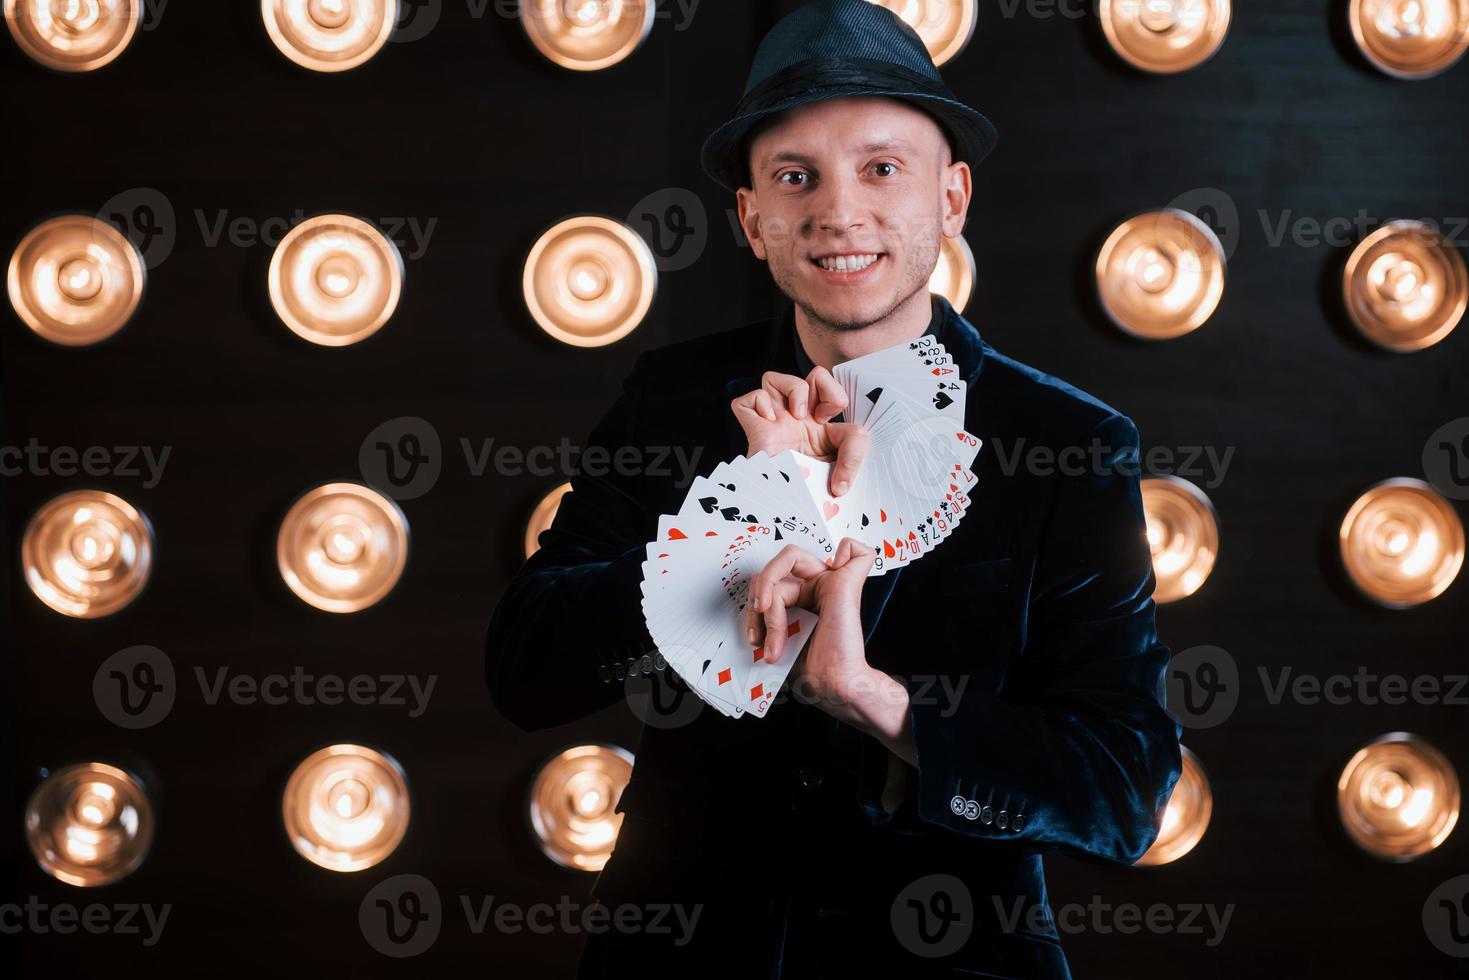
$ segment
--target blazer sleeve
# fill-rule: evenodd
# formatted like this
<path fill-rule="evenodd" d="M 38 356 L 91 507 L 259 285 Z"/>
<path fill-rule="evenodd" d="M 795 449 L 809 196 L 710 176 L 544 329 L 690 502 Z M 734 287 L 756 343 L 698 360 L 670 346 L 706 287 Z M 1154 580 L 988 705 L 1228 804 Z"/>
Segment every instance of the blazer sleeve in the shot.
<path fill-rule="evenodd" d="M 485 675 L 492 700 L 500 714 L 525 731 L 535 731 L 574 721 L 615 703 L 623 694 L 624 661 L 652 649 L 641 616 L 641 570 L 646 542 L 655 533 L 637 493 L 638 474 L 620 472 L 617 466 L 586 467 L 570 479 L 572 489 L 562 498 L 552 524 L 541 534 L 539 550 L 515 573 L 492 614 L 485 641 Z M 636 437 L 643 387 L 649 370 L 647 353 L 640 355 L 617 400 L 590 433 L 582 457 L 586 461 L 593 449 L 605 450 L 611 460 L 621 447 L 640 445 Z"/>
<path fill-rule="evenodd" d="M 1180 727 L 1164 707 L 1164 677 L 1170 653 L 1155 635 L 1154 579 L 1140 492 L 1138 432 L 1130 419 L 1115 413 L 1089 433 L 1104 449 L 1101 466 L 1082 475 L 1058 475 L 1052 505 L 1039 539 L 1022 652 L 999 694 L 966 692 L 955 707 L 916 697 L 910 710 L 917 755 L 919 820 L 970 836 L 1012 842 L 1029 850 L 1132 864 L 1154 843 L 1164 807 L 1181 772 Z"/>

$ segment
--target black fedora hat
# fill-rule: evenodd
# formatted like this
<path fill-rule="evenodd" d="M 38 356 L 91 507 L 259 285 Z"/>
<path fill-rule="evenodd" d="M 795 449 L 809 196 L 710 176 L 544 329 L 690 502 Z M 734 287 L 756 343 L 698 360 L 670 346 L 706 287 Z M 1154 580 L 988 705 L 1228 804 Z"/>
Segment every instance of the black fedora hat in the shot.
<path fill-rule="evenodd" d="M 749 184 L 746 138 L 758 123 L 789 108 L 842 96 L 886 96 L 901 99 L 929 113 L 946 130 L 955 158 L 975 167 L 997 143 L 997 133 L 987 118 L 963 102 L 945 85 L 920 36 L 895 13 L 869 0 L 817 0 L 787 15 L 768 32 L 758 48 L 743 95 L 730 120 L 713 132 L 702 145 L 701 164 L 710 177 L 730 191 Z"/>

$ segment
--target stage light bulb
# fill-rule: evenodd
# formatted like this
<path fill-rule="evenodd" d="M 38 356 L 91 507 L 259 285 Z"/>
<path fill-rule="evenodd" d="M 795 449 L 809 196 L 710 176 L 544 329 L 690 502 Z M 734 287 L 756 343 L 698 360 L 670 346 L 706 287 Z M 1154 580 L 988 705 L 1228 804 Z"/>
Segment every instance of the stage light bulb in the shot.
<path fill-rule="evenodd" d="M 326 612 L 347 613 L 363 610 L 384 598 L 398 582 L 406 565 L 409 545 L 407 519 L 396 503 L 369 487 L 348 483 L 332 483 L 313 488 L 296 500 L 283 520 L 277 536 L 277 562 L 281 576 L 293 593 L 309 604 Z"/>
<path fill-rule="evenodd" d="M 1370 488 L 1353 503 L 1339 529 L 1340 554 L 1349 579 L 1368 598 L 1390 608 L 1406 608 L 1424 603 L 1443 593 L 1455 579 L 1464 561 L 1465 537 L 1464 527 L 1453 505 L 1422 480 L 1403 478 L 1387 480 Z"/>
<path fill-rule="evenodd" d="M 546 231 L 532 247 L 525 262 L 522 280 L 524 299 L 533 318 L 548 335 L 573 346 L 592 347 L 607 345 L 627 335 L 641 323 L 652 305 L 657 285 L 657 271 L 653 254 L 644 240 L 624 224 L 600 216 L 582 215 L 565 219 Z"/>
<path fill-rule="evenodd" d="M 67 766 L 48 775 L 31 795 L 24 814 L 28 847 L 42 869 L 58 880 L 77 887 L 92 887 L 114 883 L 134 871 L 146 857 L 154 834 L 153 809 L 145 788 L 136 776 L 120 768 L 98 761 Z"/>
<path fill-rule="evenodd" d="M 334 871 L 355 872 L 377 865 L 393 853 L 407 832 L 411 808 L 406 779 L 401 766 L 391 756 L 365 746 L 345 743 L 328 746 L 309 755 L 293 770 L 282 796 L 282 812 L 286 835 L 299 854 L 318 866 Z"/>
<path fill-rule="evenodd" d="M 614 810 L 631 775 L 633 758 L 626 750 L 611 745 L 591 744 L 571 747 L 548 760 L 538 772 L 529 794 L 529 822 L 543 853 L 553 861 L 565 867 L 588 871 L 600 871 L 612 853 L 623 817 Z"/>
<path fill-rule="evenodd" d="M 1193 595 L 1207 580 L 1217 560 L 1219 545 L 1218 517 L 1207 496 L 1195 485 L 1176 476 L 1142 479 L 1141 488 L 1148 540 L 1151 549 L 1156 583 L 1153 599 L 1161 605 Z"/>
<path fill-rule="evenodd" d="M 1138 215 L 1121 223 L 1112 231 L 1100 249 L 1095 264 L 1095 276 L 1102 307 L 1112 321 L 1123 330 L 1142 339 L 1172 339 L 1197 329 L 1215 312 L 1224 291 L 1225 257 L 1217 236 L 1204 222 L 1186 211 L 1170 208 Z"/>
<path fill-rule="evenodd" d="M 1213 796 L 1207 775 L 1196 755 L 1185 746 L 1181 746 L 1182 772 L 1166 807 L 1155 842 L 1135 864 L 1142 866 L 1156 866 L 1176 861 L 1194 849 L 1204 836 L 1212 816 Z"/>
<path fill-rule="evenodd" d="M 1460 790 L 1457 775 L 1446 757 L 1437 749 L 1415 735 L 1399 732 L 1379 737 L 1355 753 L 1341 772 L 1337 787 L 1338 813 L 1349 838 L 1370 855 L 1402 863 L 1419 857 L 1440 846 L 1454 830 L 1460 812 Z"/>
<path fill-rule="evenodd" d="M 29 521 L 20 547 L 23 575 L 32 592 L 51 609 L 70 617 L 90 620 L 121 610 L 139 596 L 153 571 L 154 533 L 146 517 L 123 498 L 99 489 L 66 492 L 43 505 Z"/>

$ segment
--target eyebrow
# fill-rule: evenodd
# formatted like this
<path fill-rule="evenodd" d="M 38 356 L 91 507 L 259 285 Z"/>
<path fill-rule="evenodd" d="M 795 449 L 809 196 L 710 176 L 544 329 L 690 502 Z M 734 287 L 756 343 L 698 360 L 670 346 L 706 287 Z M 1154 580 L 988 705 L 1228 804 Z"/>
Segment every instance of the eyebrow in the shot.
<path fill-rule="evenodd" d="M 782 150 L 768 155 L 761 163 L 762 169 L 776 163 L 790 162 L 811 165 L 814 161 L 810 157 L 794 151 Z M 871 153 L 894 149 L 912 152 L 912 147 L 905 141 L 895 138 L 866 143 L 858 149 L 864 153 Z"/>

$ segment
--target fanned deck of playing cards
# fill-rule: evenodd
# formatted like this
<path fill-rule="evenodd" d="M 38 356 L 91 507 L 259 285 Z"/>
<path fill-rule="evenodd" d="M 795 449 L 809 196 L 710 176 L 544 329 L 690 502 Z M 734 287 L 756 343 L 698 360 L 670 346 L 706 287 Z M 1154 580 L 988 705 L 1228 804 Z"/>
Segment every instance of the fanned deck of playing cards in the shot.
<path fill-rule="evenodd" d="M 643 606 L 648 629 L 662 655 L 697 695 L 728 716 L 765 715 L 818 621 L 809 610 L 791 608 L 783 656 L 772 666 L 746 638 L 743 618 L 749 582 L 783 547 L 794 544 L 829 564 L 841 539 L 851 536 L 873 547 L 876 559 L 870 575 L 879 575 L 921 558 L 952 533 L 970 503 L 966 492 L 976 480 L 970 469 L 981 442 L 963 429 L 966 385 L 950 355 L 930 335 L 839 364 L 832 371 L 848 398 L 843 420 L 864 425 L 870 434 L 869 452 L 847 494 L 833 498 L 827 490 L 831 463 L 793 452 L 735 457 L 694 481 L 677 515 L 663 515 L 643 565 Z"/>

